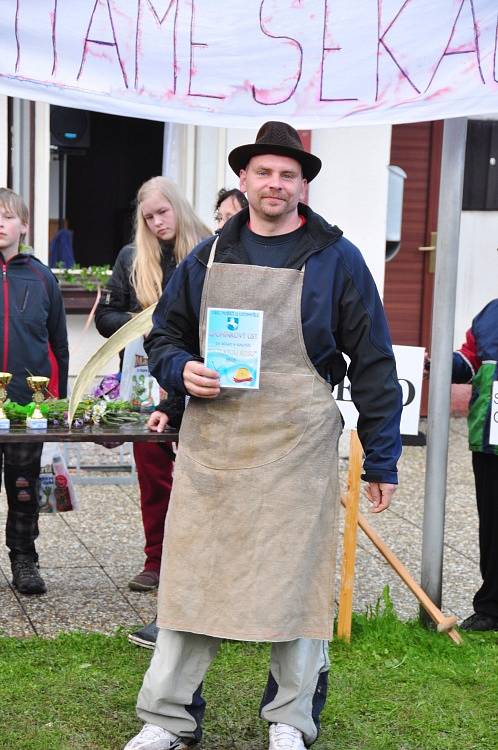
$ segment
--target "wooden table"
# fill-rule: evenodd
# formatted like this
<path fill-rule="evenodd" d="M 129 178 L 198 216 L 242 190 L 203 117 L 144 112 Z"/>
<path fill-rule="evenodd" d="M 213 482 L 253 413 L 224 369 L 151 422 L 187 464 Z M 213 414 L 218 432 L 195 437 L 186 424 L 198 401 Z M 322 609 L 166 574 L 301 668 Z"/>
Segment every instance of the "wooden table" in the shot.
<path fill-rule="evenodd" d="M 162 433 L 149 431 L 145 422 L 124 424 L 119 427 L 102 425 L 68 429 L 59 427 L 49 427 L 45 429 L 29 429 L 25 427 L 13 426 L 8 430 L 0 430 L 0 443 L 7 443 L 70 442 L 90 442 L 99 444 L 117 442 L 121 443 L 126 442 L 178 442 L 178 430 L 169 427 Z"/>

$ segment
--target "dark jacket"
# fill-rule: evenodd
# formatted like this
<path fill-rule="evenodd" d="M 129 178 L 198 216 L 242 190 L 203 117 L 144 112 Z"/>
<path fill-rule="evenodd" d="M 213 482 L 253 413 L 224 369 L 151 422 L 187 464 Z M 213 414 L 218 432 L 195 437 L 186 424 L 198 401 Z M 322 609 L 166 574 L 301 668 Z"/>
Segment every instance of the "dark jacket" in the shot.
<path fill-rule="evenodd" d="M 303 333 L 308 355 L 316 368 L 333 386 L 342 380 L 347 370 L 342 352 L 351 358 L 348 374 L 352 384 L 352 398 L 359 411 L 358 431 L 365 451 L 364 476 L 368 481 L 397 482 L 396 462 L 402 450 L 399 429 L 402 401 L 388 329 L 382 305 L 371 275 L 358 249 L 342 236 L 342 232 L 301 204 L 298 211 L 306 217 L 306 231 L 298 250 L 288 259 L 287 268 L 305 268 L 301 313 Z M 199 309 L 208 256 L 214 237 L 200 243 L 180 265 L 159 302 L 153 317 L 154 327 L 145 344 L 151 371 L 162 386 L 185 393 L 182 375 L 186 362 L 193 359 L 201 360 L 199 349 Z M 248 209 L 244 209 L 227 222 L 220 235 L 215 261 L 227 263 L 247 263 L 246 251 L 240 241 L 240 228 L 248 221 Z"/>
<path fill-rule="evenodd" d="M 459 351 L 453 353 L 452 383 L 472 383 L 472 394 L 469 407 L 468 424 L 469 447 L 472 451 L 488 453 L 498 455 L 498 446 L 489 444 L 492 390 L 494 382 L 498 380 L 498 298 L 488 303 L 474 319 L 471 326 L 466 335 L 466 340 Z"/>
<path fill-rule="evenodd" d="M 95 321 L 97 329 L 101 335 L 107 338 L 112 335 L 127 322 L 131 319 L 133 313 L 138 312 L 142 309 L 137 300 L 134 288 L 130 280 L 133 260 L 135 252 L 134 246 L 130 244 L 123 247 L 117 256 L 109 282 L 103 291 L 101 301 L 97 307 L 95 315 Z M 172 249 L 169 245 L 164 245 L 161 261 L 163 276 L 163 288 L 172 276 L 176 264 L 173 256 Z"/>
<path fill-rule="evenodd" d="M 24 404 L 31 402 L 33 394 L 27 385 L 26 378 L 29 374 L 50 377 L 49 344 L 57 362 L 59 370 L 59 397 L 67 396 L 67 386 L 69 355 L 66 322 L 63 300 L 56 277 L 42 262 L 28 253 L 16 254 L 6 264 L 1 254 L 2 275 L 0 311 L 1 369 L 14 375 L 7 389 L 8 397 L 17 403 Z"/>
<path fill-rule="evenodd" d="M 95 321 L 97 329 L 102 336 L 109 337 L 131 319 L 133 313 L 138 312 L 142 309 L 137 300 L 134 288 L 130 279 L 135 250 L 133 245 L 126 245 L 120 251 L 114 265 L 111 277 L 106 287 L 103 291 L 101 301 L 97 307 L 95 315 Z M 157 405 L 158 410 L 168 414 L 170 424 L 174 427 L 179 427 L 184 408 L 184 397 L 170 391 L 167 398 Z M 164 244 L 162 250 L 161 264 L 163 275 L 163 289 L 171 278 L 176 266 L 171 246 Z"/>

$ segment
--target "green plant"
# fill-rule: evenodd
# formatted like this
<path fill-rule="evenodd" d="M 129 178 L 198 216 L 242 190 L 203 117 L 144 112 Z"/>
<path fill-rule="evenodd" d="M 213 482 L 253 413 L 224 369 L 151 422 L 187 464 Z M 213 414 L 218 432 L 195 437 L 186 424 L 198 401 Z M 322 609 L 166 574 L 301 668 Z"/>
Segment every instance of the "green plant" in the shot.
<path fill-rule="evenodd" d="M 70 268 L 65 268 L 62 262 L 59 262 L 53 270 L 63 285 L 67 285 L 80 286 L 89 291 L 94 291 L 99 287 L 105 286 L 108 280 L 110 273 L 110 267 L 108 264 L 104 265 L 96 265 L 85 267 L 81 267 L 78 263 Z"/>
<path fill-rule="evenodd" d="M 81 427 L 86 424 L 95 423 L 95 417 L 98 417 L 97 421 L 104 425 L 117 427 L 123 425 L 144 421 L 145 417 L 137 412 L 129 402 L 121 400 L 106 400 L 88 395 L 80 401 L 76 409 L 73 428 Z M 69 405 L 69 399 L 57 399 L 49 398 L 41 403 L 39 407 L 44 417 L 48 419 L 49 427 L 62 427 L 67 426 L 67 416 Z M 19 426 L 24 425 L 27 416 L 31 416 L 35 408 L 34 402 L 23 405 L 7 400 L 4 404 L 5 415 L 10 419 L 13 426 Z"/>

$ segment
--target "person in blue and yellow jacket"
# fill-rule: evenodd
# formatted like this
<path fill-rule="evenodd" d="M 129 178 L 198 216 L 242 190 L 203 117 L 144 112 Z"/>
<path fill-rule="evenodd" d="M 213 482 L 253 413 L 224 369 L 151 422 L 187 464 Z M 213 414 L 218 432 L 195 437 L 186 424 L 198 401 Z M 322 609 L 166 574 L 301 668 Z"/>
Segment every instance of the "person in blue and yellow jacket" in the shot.
<path fill-rule="evenodd" d="M 494 299 L 485 306 L 474 319 L 466 335 L 466 342 L 453 355 L 452 382 L 457 383 L 472 383 L 472 394 L 469 409 L 468 422 L 469 447 L 472 452 L 472 460 L 475 479 L 477 505 L 479 520 L 480 567 L 483 580 L 482 586 L 476 593 L 473 601 L 474 613 L 460 624 L 464 630 L 475 631 L 498 630 L 498 445 L 491 442 L 491 421 L 493 384 L 498 380 L 498 299 Z"/>

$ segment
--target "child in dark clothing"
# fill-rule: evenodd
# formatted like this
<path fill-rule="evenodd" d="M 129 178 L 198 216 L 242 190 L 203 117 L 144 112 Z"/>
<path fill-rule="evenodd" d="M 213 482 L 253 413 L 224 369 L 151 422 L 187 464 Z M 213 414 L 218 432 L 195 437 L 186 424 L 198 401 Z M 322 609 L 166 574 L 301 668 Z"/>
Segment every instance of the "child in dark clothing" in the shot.
<path fill-rule="evenodd" d="M 21 251 L 21 243 L 28 229 L 29 213 L 23 199 L 11 190 L 0 187 L 0 261 L 2 268 L 2 282 L 0 290 L 0 370 L 13 374 L 7 389 L 8 399 L 21 404 L 28 404 L 33 398 L 26 381 L 26 375 L 51 376 L 49 352 L 50 347 L 58 366 L 59 397 L 66 397 L 69 356 L 65 315 L 62 296 L 56 279 L 48 268 L 27 251 Z M 40 594 L 46 592 L 46 585 L 39 572 L 38 557 L 35 547 L 35 541 L 38 535 L 38 504 L 37 491 L 42 443 L 0 443 L 0 473 L 3 463 L 3 469 L 8 508 L 6 531 L 6 541 L 10 556 L 14 586 L 21 594 Z"/>

